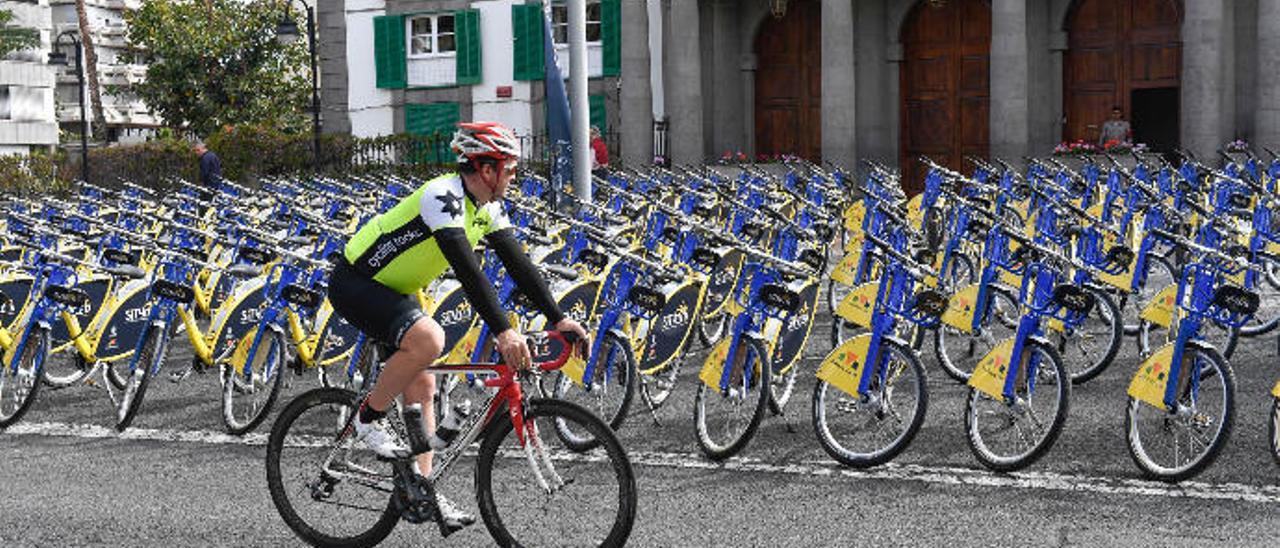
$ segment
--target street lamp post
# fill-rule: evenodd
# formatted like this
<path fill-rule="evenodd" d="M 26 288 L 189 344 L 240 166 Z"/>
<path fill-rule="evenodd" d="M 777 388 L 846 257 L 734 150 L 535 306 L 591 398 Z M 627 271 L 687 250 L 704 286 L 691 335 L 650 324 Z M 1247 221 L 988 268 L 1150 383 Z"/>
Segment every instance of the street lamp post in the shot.
<path fill-rule="evenodd" d="M 297 0 L 305 9 L 307 16 L 307 31 L 311 77 L 311 107 L 313 123 L 313 171 L 319 174 L 320 166 L 320 136 L 321 128 L 318 83 L 315 24 L 315 18 L 314 9 L 301 0 Z M 281 43 L 290 44 L 299 38 L 298 26 L 286 11 L 277 26 L 276 33 L 277 38 Z"/>
<path fill-rule="evenodd" d="M 58 35 L 54 40 L 51 51 L 48 57 L 48 64 L 56 66 L 68 66 L 67 55 L 58 49 L 63 37 L 67 37 L 75 49 L 75 63 L 78 85 L 79 104 L 81 124 L 81 179 L 85 182 L 89 182 L 89 164 L 87 139 L 88 131 L 88 121 L 86 116 L 84 90 L 85 86 L 81 44 L 77 35 L 79 31 L 67 30 Z"/>

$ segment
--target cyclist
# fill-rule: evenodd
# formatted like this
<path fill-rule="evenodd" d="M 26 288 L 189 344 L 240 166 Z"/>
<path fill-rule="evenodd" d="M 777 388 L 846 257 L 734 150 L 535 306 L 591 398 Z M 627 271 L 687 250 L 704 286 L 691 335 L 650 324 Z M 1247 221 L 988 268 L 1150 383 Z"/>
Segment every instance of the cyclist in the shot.
<path fill-rule="evenodd" d="M 374 339 L 397 349 L 388 359 L 371 392 L 362 404 L 355 424 L 356 438 L 377 454 L 390 458 L 408 451 L 384 419 L 393 399 L 402 394 L 406 403 L 421 402 L 428 434 L 435 431 L 434 405 L 435 378 L 428 369 L 442 353 L 445 337 L 441 326 L 421 309 L 414 295 L 451 266 L 473 308 L 496 335 L 496 346 L 505 363 L 524 369 L 532 363 L 525 336 L 511 328 L 493 285 L 486 279 L 473 249 L 482 237 L 495 252 L 518 287 L 557 330 L 574 332 L 587 341 L 583 327 L 562 313 L 541 274 L 522 249 L 504 213 L 501 199 L 514 177 L 520 152 L 519 142 L 510 129 L 495 122 L 460 123 L 450 146 L 457 159 L 457 171 L 428 181 L 393 208 L 367 222 L 352 237 L 332 271 L 328 297 L 339 315 Z M 459 527 L 473 523 L 475 518 L 438 494 L 439 513 L 448 525 Z M 418 456 L 417 471 L 424 476 L 431 474 L 431 453 Z"/>

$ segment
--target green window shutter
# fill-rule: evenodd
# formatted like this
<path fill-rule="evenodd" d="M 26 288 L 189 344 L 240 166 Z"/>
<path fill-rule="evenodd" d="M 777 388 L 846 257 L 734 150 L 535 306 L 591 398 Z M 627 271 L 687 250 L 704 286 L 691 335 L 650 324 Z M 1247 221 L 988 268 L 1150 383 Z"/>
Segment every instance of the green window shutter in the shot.
<path fill-rule="evenodd" d="M 543 43 L 545 31 L 541 4 L 533 4 L 518 4 L 512 6 L 513 35 L 514 79 L 518 81 L 539 80 L 544 78 L 544 47 Z"/>
<path fill-rule="evenodd" d="M 620 76 L 621 54 L 621 0 L 602 0 L 601 5 L 602 72 L 602 76 Z"/>
<path fill-rule="evenodd" d="M 452 163 L 457 159 L 450 155 L 449 144 L 460 118 L 460 108 L 458 103 L 446 102 L 424 104 L 409 104 L 405 106 L 405 129 L 407 133 L 428 138 L 422 145 L 411 150 L 409 160 L 413 162 Z"/>
<path fill-rule="evenodd" d="M 481 46 L 479 20 L 479 11 L 474 9 L 455 11 L 455 26 L 457 45 L 456 83 L 462 85 L 477 84 L 481 82 Z"/>
<path fill-rule="evenodd" d="M 600 129 L 602 134 L 607 133 L 606 95 L 589 95 L 589 114 L 590 124 Z"/>
<path fill-rule="evenodd" d="M 374 16 L 374 37 L 376 80 L 376 88 L 405 88 L 407 84 L 406 38 L 405 34 L 404 19 L 402 15 Z"/>

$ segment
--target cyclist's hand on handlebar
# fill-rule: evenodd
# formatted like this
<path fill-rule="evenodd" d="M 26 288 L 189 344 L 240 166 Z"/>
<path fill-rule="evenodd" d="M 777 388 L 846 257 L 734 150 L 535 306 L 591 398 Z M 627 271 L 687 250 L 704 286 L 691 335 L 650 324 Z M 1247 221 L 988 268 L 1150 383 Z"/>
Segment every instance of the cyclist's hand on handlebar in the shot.
<path fill-rule="evenodd" d="M 581 357 L 586 358 L 589 354 L 590 349 L 589 344 L 590 340 L 585 329 L 575 320 L 566 316 L 555 325 L 555 330 L 563 332 L 571 332 L 576 334 L 580 340 L 581 350 Z"/>
<path fill-rule="evenodd" d="M 497 348 L 503 359 L 504 363 L 519 370 L 528 370 L 531 366 L 531 356 L 526 336 L 510 328 L 497 335 Z"/>

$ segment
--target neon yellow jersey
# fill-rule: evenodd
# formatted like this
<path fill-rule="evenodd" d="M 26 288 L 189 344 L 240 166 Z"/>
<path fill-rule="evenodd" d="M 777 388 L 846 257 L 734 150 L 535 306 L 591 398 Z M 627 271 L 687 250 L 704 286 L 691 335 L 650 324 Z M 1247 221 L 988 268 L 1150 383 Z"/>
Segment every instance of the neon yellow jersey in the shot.
<path fill-rule="evenodd" d="M 428 285 L 450 266 L 432 236 L 437 231 L 447 228 L 464 229 L 468 240 L 473 246 L 486 235 L 510 226 L 500 201 L 491 202 L 478 207 L 466 192 L 461 178 L 456 173 L 443 175 L 429 181 L 388 211 L 373 218 L 356 232 L 345 247 L 344 255 L 351 264 L 380 283 L 402 294 L 411 294 Z"/>

